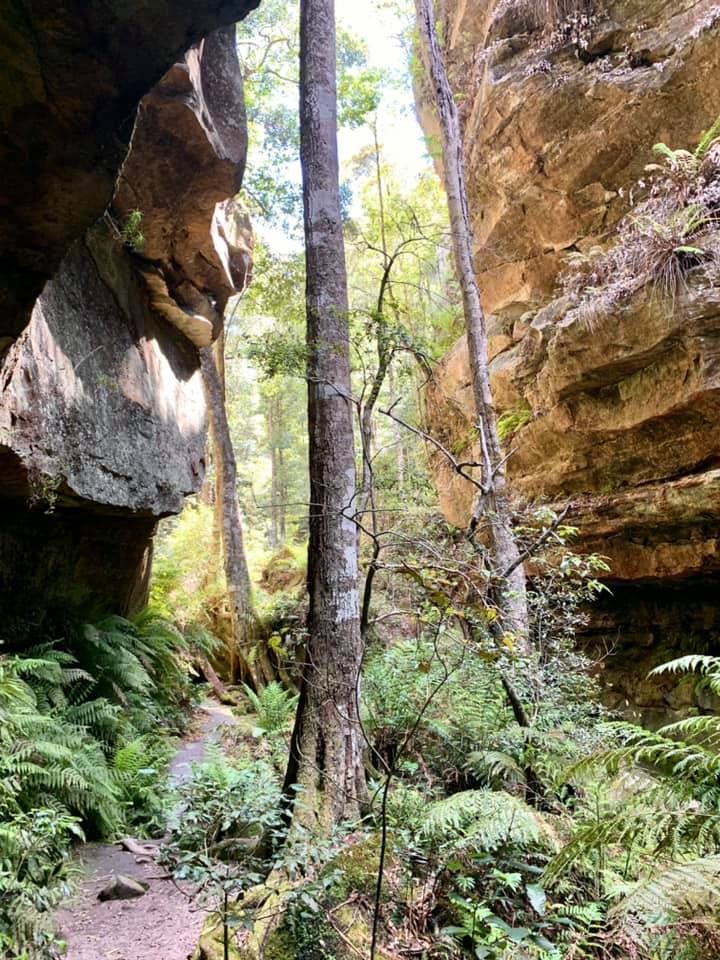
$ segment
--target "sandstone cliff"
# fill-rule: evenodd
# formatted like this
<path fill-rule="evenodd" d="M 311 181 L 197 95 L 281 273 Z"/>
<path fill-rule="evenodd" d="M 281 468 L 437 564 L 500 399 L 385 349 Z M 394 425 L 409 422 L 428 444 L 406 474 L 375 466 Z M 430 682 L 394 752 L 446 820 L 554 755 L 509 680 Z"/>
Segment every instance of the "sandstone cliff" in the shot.
<path fill-rule="evenodd" d="M 720 518 L 720 448 L 716 429 L 720 394 L 720 292 L 705 279 L 694 280 L 673 299 L 647 287 L 588 326 L 558 293 L 557 283 L 566 255 L 611 243 L 615 225 L 628 210 L 634 184 L 642 178 L 654 142 L 692 149 L 720 112 L 720 9 L 715 3 L 684 0 L 622 0 L 566 5 L 578 11 L 550 26 L 537 12 L 543 5 L 510 0 L 469 3 L 450 0 L 446 13 L 447 58 L 462 107 L 469 189 L 477 244 L 477 264 L 491 331 L 492 373 L 499 409 L 512 414 L 518 429 L 508 442 L 516 451 L 508 463 L 512 484 L 523 499 L 573 503 L 572 521 L 582 529 L 580 548 L 609 556 L 613 596 L 596 611 L 594 628 L 599 641 L 619 648 L 607 669 L 619 704 L 628 699 L 651 711 L 679 706 L 676 694 L 639 682 L 646 668 L 673 651 L 708 641 L 720 626 L 718 538 Z M 428 415 L 434 430 L 455 446 L 470 442 L 473 412 L 466 349 L 462 341 L 443 362 L 428 401 Z M 471 491 L 437 459 L 434 464 L 444 511 L 455 524 L 464 525 L 469 514 Z M 427 130 L 433 131 L 433 119 L 420 103 Z"/>
<path fill-rule="evenodd" d="M 55 606 L 88 606 L 117 613 L 134 610 L 144 599 L 152 537 L 158 517 L 180 511 L 184 496 L 198 490 L 204 477 L 206 414 L 197 350 L 216 336 L 227 297 L 245 284 L 251 261 L 249 225 L 230 199 L 240 186 L 247 144 L 242 86 L 232 26 L 219 30 L 192 47 L 142 100 L 109 210 L 83 234 L 87 221 L 103 210 L 103 191 L 91 191 L 70 176 L 65 189 L 76 192 L 81 215 L 47 241 L 49 251 L 72 239 L 72 226 L 80 233 L 34 306 L 29 324 L 6 349 L 0 374 L 0 610 L 28 614 Z M 41 268 L 50 269 L 55 257 L 49 253 Z"/>
<path fill-rule="evenodd" d="M 217 28 L 241 20 L 260 0 L 224 0 L 214 3 L 179 0 L 171 5 L 153 0 L 136 5 L 105 0 L 71 0 L 61 5 L 45 0 L 28 4 L 24 0 L 3 0 L 1 5 L 0 64 L 0 338 L 13 337 L 24 327 L 37 296 L 73 241 L 103 213 L 114 191 L 118 169 L 126 155 L 138 102 L 187 49 Z"/>

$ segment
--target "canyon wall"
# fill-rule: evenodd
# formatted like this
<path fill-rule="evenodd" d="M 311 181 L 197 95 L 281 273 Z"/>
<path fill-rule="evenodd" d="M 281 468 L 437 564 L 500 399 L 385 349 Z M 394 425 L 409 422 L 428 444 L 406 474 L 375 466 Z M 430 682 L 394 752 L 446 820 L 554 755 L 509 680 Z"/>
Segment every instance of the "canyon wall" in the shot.
<path fill-rule="evenodd" d="M 111 164 L 98 161 L 98 137 L 104 132 L 113 143 L 116 132 L 104 130 L 106 118 L 74 130 L 85 163 L 99 164 L 98 189 L 62 166 L 67 143 L 55 143 L 58 165 L 37 179 L 37 190 L 61 180 L 66 204 L 77 203 L 76 217 L 42 239 L 46 252 L 34 262 L 5 341 L 0 368 L 0 611 L 9 616 L 42 617 L 48 610 L 76 608 L 95 613 L 132 613 L 145 601 L 153 535 L 158 518 L 180 511 L 185 496 L 201 488 L 205 467 L 206 411 L 197 348 L 211 343 L 219 331 L 226 299 L 246 283 L 251 263 L 251 235 L 247 219 L 232 200 L 241 183 L 247 144 L 242 80 L 235 50 L 235 28 L 231 24 L 193 45 L 143 98 L 137 110 L 129 149 Z M 196 10 L 182 28 L 167 24 L 176 43 L 193 35 L 214 17 L 237 20 L 252 4 L 223 5 L 212 15 Z M 9 195 L 27 253 L 40 226 L 21 192 Z M 136 57 L 142 22 L 107 48 L 88 48 L 87 57 Z M 157 67 L 169 50 L 160 13 L 147 27 L 158 32 L 156 49 L 145 36 L 146 55 Z M 34 304 L 29 322 L 24 324 L 23 304 L 47 272 L 53 274 Z M 53 57 L 66 39 L 62 32 L 46 39 Z M 122 101 L 133 114 L 132 93 L 124 89 Z M 75 68 L 85 67 L 81 47 Z M 93 89 L 73 91 L 92 99 Z M 33 112 L 33 121 L 42 121 L 43 111 Z M 137 92 L 137 76 L 128 89 Z M 47 210 L 62 219 L 63 210 Z"/>
<path fill-rule="evenodd" d="M 507 467 L 515 491 L 522 500 L 572 505 L 570 521 L 581 529 L 578 549 L 608 556 L 611 593 L 595 609 L 588 640 L 598 652 L 614 650 L 604 667 L 612 705 L 638 707 L 646 721 L 686 707 L 672 686 L 645 682 L 647 668 L 680 651 L 712 648 L 720 628 L 720 442 L 717 425 L 720 408 L 720 290 L 705 278 L 692 279 L 672 297 L 647 287 L 587 325 L 558 292 L 558 279 L 569 253 L 586 253 L 609 243 L 658 142 L 692 150 L 720 113 L 720 6 L 701 0 L 609 0 L 566 5 L 579 11 L 549 25 L 539 5 L 513 0 L 447 1 L 445 28 L 447 61 L 461 109 L 478 274 L 489 321 L 493 381 L 499 412 L 512 414 L 516 430 L 506 443 L 514 450 Z M 443 361 L 426 401 L 432 432 L 456 449 L 472 447 L 474 413 L 466 346 L 462 340 Z M 453 524 L 466 525 L 473 491 L 436 455 L 432 462 L 444 511 Z M 420 110 L 427 132 L 434 133 L 436 124 L 420 90 Z"/>
<path fill-rule="evenodd" d="M 170 5 L 160 0 L 131 4 L 108 0 L 69 0 L 60 5 L 50 0 L 2 0 L 0 7 L 0 283 L 0 338 L 15 337 L 26 323 L 37 296 L 70 246 L 104 211 L 113 195 L 118 170 L 125 158 L 139 101 L 190 47 L 220 27 L 239 21 L 258 5 L 259 0 L 220 0 L 214 3 L 179 0 Z"/>

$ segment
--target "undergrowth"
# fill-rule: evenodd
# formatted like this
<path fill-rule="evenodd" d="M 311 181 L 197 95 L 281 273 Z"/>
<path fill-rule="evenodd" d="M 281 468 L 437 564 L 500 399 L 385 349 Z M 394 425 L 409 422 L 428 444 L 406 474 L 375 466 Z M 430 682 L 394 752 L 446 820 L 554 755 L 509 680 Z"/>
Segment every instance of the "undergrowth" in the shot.
<path fill-rule="evenodd" d="M 65 621 L 42 630 L 22 625 L 7 629 L 6 647 L 16 652 L 0 653 L 0 943 L 3 957 L 30 960 L 61 955 L 52 931 L 51 912 L 69 892 L 73 875 L 70 845 L 85 838 L 112 838 L 123 832 L 154 835 L 164 828 L 166 801 L 165 773 L 170 755 L 166 735 L 180 731 L 194 696 L 189 674 L 188 641 L 169 623 L 148 612 L 134 623 L 115 616 L 96 623 Z"/>
<path fill-rule="evenodd" d="M 473 605 L 462 583 L 464 545 L 450 528 L 426 523 L 424 529 L 444 558 L 438 565 L 420 550 L 407 558 L 403 574 L 384 571 L 360 687 L 372 806 L 363 820 L 323 839 L 296 827 L 287 838 L 281 786 L 295 696 L 279 684 L 246 693 L 247 713 L 228 732 L 231 760 L 216 756 L 183 789 L 183 815 L 174 826 L 162 857 L 177 880 L 191 884 L 201 905 L 212 914 L 218 935 L 247 949 L 264 937 L 268 957 L 287 959 L 370 957 L 373 920 L 378 919 L 378 957 L 483 958 L 490 960 L 708 960 L 718 954 L 713 916 L 720 891 L 718 718 L 697 716 L 654 733 L 614 718 L 601 706 L 591 664 L 576 647 L 576 632 L 586 625 L 586 606 L 600 593 L 607 566 L 602 557 L 577 555 L 568 548 L 576 531 L 550 510 L 539 510 L 517 526 L 521 543 L 532 543 L 548 529 L 554 533 L 537 559 L 530 601 L 533 653 L 522 657 L 494 631 L 494 610 Z M 692 657 L 665 669 L 697 671 L 699 681 L 720 695 L 720 660 Z M 279 909 L 272 896 L 283 898 L 283 919 L 278 927 L 266 926 Z M 289 598 L 282 619 L 294 616 Z"/>
<path fill-rule="evenodd" d="M 460 587 L 464 546 L 449 528 L 432 527 L 435 546 L 447 552 L 438 567 L 418 551 L 378 605 L 400 605 L 403 616 L 375 620 L 364 667 L 360 698 L 372 803 L 363 820 L 325 838 L 297 826 L 288 837 L 282 778 L 297 695 L 277 683 L 246 693 L 247 714 L 229 729 L 224 754 L 217 750 L 180 789 L 182 815 L 172 818 L 161 862 L 211 917 L 223 940 L 245 943 L 267 935 L 268 956 L 285 959 L 369 957 L 374 919 L 378 923 L 379 957 L 482 958 L 489 960 L 710 960 L 719 950 L 714 915 L 720 904 L 720 719 L 697 715 L 652 732 L 609 716 L 600 704 L 591 664 L 576 648 L 576 635 L 608 569 L 602 557 L 577 555 L 568 548 L 576 531 L 550 510 L 538 510 L 517 528 L 521 542 L 532 543 L 548 529 L 554 534 L 536 560 L 530 603 L 533 654 L 522 656 L 494 628 L 494 609 L 474 605 Z M 13 960 L 60 957 L 48 917 L 72 886 L 71 844 L 85 837 L 160 831 L 168 805 L 162 783 L 168 750 L 154 732 L 162 721 L 179 730 L 184 705 L 191 701 L 192 643 L 165 622 L 148 615 L 135 624 L 114 617 L 97 624 L 70 624 L 58 635 L 0 659 L 0 949 Z M 686 657 L 657 671 L 694 672 L 711 693 L 720 697 L 720 658 Z M 270 932 L 265 924 L 278 908 L 257 894 L 271 878 L 282 878 L 283 920 Z M 443 569 L 453 558 L 458 578 Z"/>

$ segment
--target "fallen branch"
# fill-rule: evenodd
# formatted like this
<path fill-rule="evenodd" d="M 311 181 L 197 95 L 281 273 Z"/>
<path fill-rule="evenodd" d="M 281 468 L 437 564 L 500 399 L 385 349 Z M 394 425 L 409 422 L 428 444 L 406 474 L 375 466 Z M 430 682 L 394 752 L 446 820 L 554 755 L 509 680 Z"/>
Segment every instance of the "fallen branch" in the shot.
<path fill-rule="evenodd" d="M 151 841 L 145 842 L 141 842 L 130 837 L 126 837 L 116 841 L 116 845 L 120 846 L 125 850 L 137 856 L 148 856 L 154 859 L 158 856 L 159 850 L 159 844 Z"/>

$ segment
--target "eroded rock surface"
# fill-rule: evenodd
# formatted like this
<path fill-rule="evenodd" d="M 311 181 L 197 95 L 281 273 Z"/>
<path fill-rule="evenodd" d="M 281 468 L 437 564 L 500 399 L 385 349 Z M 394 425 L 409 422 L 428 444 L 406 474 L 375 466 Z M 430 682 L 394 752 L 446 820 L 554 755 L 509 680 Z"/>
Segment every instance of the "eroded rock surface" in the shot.
<path fill-rule="evenodd" d="M 478 268 L 486 309 L 515 319 L 527 309 L 548 302 L 566 251 L 591 247 L 627 211 L 627 193 L 643 172 L 652 145 L 660 140 L 675 146 L 693 146 L 717 117 L 720 98 L 720 7 L 711 0 L 593 0 L 594 18 L 589 26 L 580 28 L 579 45 L 534 29 L 529 10 L 543 6 L 522 0 L 484 0 L 480 3 L 450 0 L 448 6 L 449 67 L 464 118 L 467 172 L 478 252 Z M 435 124 L 420 104 L 428 130 Z"/>
<path fill-rule="evenodd" d="M 142 286 L 123 249 L 110 238 L 91 236 L 75 245 L 37 303 L 31 323 L 11 349 L 2 368 L 0 429 L 8 444 L 29 470 L 30 493 L 47 504 L 53 492 L 61 497 L 157 517 L 181 510 L 183 496 L 196 489 L 204 474 L 205 406 L 195 350 L 149 308 Z"/>
<path fill-rule="evenodd" d="M 137 4 L 98 0 L 69 0 L 60 5 L 43 0 L 29 4 L 21 0 L 3 0 L 0 18 L 0 264 L 0 338 L 14 338 L 25 326 L 36 298 L 72 242 L 102 214 L 113 194 L 118 170 L 125 157 L 138 102 L 191 45 L 218 28 L 241 20 L 259 0 L 221 0 L 215 4 L 182 0 L 169 4 L 155 0 Z"/>
<path fill-rule="evenodd" d="M 670 299 L 648 288 L 588 326 L 570 312 L 556 285 L 567 254 L 607 244 L 657 141 L 691 150 L 717 117 L 720 101 L 720 7 L 704 0 L 608 0 L 577 30 L 562 26 L 552 35 L 538 24 L 531 5 L 515 0 L 472 4 L 452 0 L 448 5 L 449 64 L 462 105 L 468 178 L 476 240 L 478 273 L 489 317 L 493 383 L 500 412 L 512 412 L 518 429 L 507 443 L 517 450 L 507 464 L 514 488 L 524 499 L 574 503 L 571 521 L 581 528 L 581 548 L 608 556 L 616 601 L 606 600 L 594 628 L 596 641 L 623 647 L 607 667 L 622 697 L 651 710 L 673 706 L 629 679 L 627 667 L 638 636 L 645 637 L 639 670 L 681 648 L 682 584 L 687 584 L 704 615 L 690 618 L 686 642 L 706 643 L 716 629 L 720 576 L 720 444 L 716 425 L 720 411 L 720 291 L 706 282 L 696 281 Z M 456 450 L 472 448 L 473 405 L 466 346 L 461 340 L 441 364 L 436 385 L 428 394 L 428 417 L 435 433 Z M 471 511 L 472 489 L 436 456 L 433 461 L 443 508 L 450 521 L 464 527 Z"/>
<path fill-rule="evenodd" d="M 144 240 L 140 253 L 145 263 L 141 266 L 153 307 L 177 327 L 198 347 L 208 346 L 217 335 L 227 297 L 246 284 L 252 260 L 250 223 L 230 199 L 240 189 L 247 147 L 247 131 L 242 82 L 236 54 L 234 29 L 218 31 L 190 50 L 182 62 L 175 64 L 140 104 L 131 149 L 121 171 L 111 210 L 118 225 L 126 225 L 135 210 L 142 214 L 138 226 Z"/>
<path fill-rule="evenodd" d="M 58 606 L 83 606 L 121 614 L 138 608 L 145 599 L 153 535 L 158 518 L 180 511 L 185 496 L 201 488 L 205 468 L 206 410 L 197 350 L 217 336 L 227 296 L 247 282 L 252 260 L 252 236 L 246 216 L 231 199 L 241 183 L 247 144 L 242 82 L 234 44 L 234 26 L 215 32 L 188 52 L 143 100 L 111 209 L 74 243 L 36 303 L 28 326 L 6 350 L 0 373 L 0 608 L 11 613 Z M 134 232 L 126 229 L 135 210 L 140 213 Z"/>

